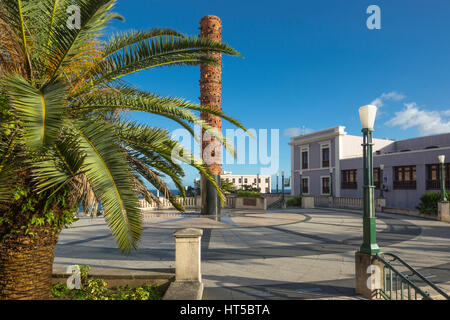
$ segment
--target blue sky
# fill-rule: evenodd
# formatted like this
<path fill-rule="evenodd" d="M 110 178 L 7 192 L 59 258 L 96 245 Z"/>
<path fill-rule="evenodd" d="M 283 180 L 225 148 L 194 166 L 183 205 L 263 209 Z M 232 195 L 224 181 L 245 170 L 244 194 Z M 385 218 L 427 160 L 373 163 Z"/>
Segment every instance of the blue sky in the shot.
<path fill-rule="evenodd" d="M 332 0 L 227 1 L 167 1 L 119 0 L 116 10 L 126 18 L 125 23 L 115 22 L 109 31 L 169 27 L 190 35 L 197 35 L 201 17 L 208 14 L 220 16 L 223 24 L 223 40 L 239 51 L 244 58 L 223 57 L 223 110 L 229 115 L 239 119 L 247 128 L 280 130 L 280 170 L 290 171 L 289 134 L 323 129 L 339 125 L 346 126 L 348 134 L 360 134 L 358 107 L 374 102 L 381 107 L 375 126 L 375 137 L 400 139 L 450 131 L 450 18 L 450 0 L 398 0 L 394 1 Z M 184 68 L 166 68 L 142 72 L 127 79 L 144 89 L 166 95 L 181 97 L 199 103 L 199 67 Z M 375 4 L 381 8 L 381 30 L 369 30 L 366 25 L 368 6 Z M 132 113 L 132 118 L 152 125 L 175 129 L 176 125 L 164 119 Z M 237 173 L 259 173 L 260 165 L 226 165 L 223 169 Z M 197 175 L 193 169 L 187 169 L 185 183 L 189 185 Z M 228 123 L 223 128 L 233 128 Z"/>

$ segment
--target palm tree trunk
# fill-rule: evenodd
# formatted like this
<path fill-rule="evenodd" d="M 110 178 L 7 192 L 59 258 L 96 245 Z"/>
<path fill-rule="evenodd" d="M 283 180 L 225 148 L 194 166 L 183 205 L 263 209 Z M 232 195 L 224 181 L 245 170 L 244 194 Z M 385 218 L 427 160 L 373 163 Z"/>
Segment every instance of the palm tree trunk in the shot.
<path fill-rule="evenodd" d="M 0 245 L 0 300 L 46 300 L 51 299 L 52 273 L 52 269 L 54 258 L 54 249 L 58 238 L 58 234 L 52 235 L 52 230 L 49 230 L 48 234 L 41 232 L 35 237 L 26 236 L 22 234 L 18 235 L 13 235 L 13 237 L 1 240 Z"/>

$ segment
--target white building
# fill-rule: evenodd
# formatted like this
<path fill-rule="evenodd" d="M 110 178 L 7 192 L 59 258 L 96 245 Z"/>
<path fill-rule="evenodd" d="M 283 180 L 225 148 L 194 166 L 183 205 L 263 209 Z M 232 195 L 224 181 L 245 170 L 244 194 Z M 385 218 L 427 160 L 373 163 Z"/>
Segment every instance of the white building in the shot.
<path fill-rule="evenodd" d="M 230 172 L 224 171 L 221 175 L 221 179 L 226 180 L 233 183 L 236 189 L 242 189 L 244 185 L 251 186 L 256 188 L 260 188 L 261 193 L 271 193 L 271 176 L 267 175 L 263 175 L 233 174 Z"/>

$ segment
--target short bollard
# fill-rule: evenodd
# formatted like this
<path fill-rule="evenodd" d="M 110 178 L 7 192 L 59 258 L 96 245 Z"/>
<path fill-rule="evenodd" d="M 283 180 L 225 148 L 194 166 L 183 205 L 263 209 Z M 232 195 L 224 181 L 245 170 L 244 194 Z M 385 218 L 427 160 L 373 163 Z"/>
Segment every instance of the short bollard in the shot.
<path fill-rule="evenodd" d="M 204 231 L 200 229 L 189 228 L 179 230 L 174 233 L 176 242 L 175 249 L 175 256 L 176 254 L 175 263 L 176 281 L 187 282 L 185 281 L 194 282 L 202 282 L 201 269 L 201 238 Z"/>
<path fill-rule="evenodd" d="M 450 222 L 450 201 L 439 201 L 438 204 L 438 217 L 440 221 L 449 222 Z"/>
<path fill-rule="evenodd" d="M 175 282 L 171 283 L 162 300 L 201 300 L 203 295 L 203 287 L 201 271 L 201 237 L 204 230 L 189 228 L 179 230 L 174 233 L 175 241 Z"/>

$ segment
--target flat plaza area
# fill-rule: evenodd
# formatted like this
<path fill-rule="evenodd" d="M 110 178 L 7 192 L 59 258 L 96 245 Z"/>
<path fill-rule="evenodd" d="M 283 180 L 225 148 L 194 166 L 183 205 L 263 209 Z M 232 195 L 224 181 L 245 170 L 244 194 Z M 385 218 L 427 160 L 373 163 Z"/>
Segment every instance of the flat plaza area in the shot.
<path fill-rule="evenodd" d="M 138 250 L 127 256 L 121 254 L 103 218 L 83 217 L 71 227 L 63 231 L 55 251 L 55 267 L 77 264 L 86 264 L 92 267 L 115 268 L 130 270 L 152 270 L 174 272 L 175 246 L 174 232 L 178 229 L 192 227 L 203 229 L 201 252 L 203 281 L 205 286 L 204 299 L 358 299 L 354 291 L 354 256 L 362 242 L 362 213 L 356 210 L 319 209 L 288 209 L 263 212 L 237 211 L 224 211 L 224 216 L 220 220 L 200 217 L 194 213 L 184 216 L 173 211 L 148 211 L 145 215 L 142 238 Z M 377 241 L 382 251 L 396 253 L 430 280 L 450 292 L 450 223 L 392 214 L 377 213 Z"/>

